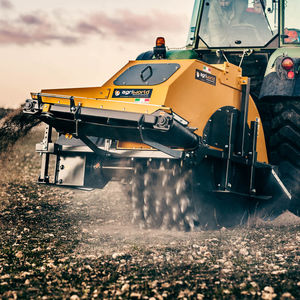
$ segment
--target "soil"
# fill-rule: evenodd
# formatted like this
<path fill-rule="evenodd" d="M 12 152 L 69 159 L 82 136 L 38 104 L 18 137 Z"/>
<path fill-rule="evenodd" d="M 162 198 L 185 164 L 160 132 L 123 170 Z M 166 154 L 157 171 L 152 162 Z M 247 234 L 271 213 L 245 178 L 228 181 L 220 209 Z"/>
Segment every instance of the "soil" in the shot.
<path fill-rule="evenodd" d="M 22 137 L 26 136 L 27 133 L 41 121 L 35 119 L 33 115 L 27 115 L 23 114 L 23 108 L 22 106 L 17 109 L 13 110 L 9 109 L 4 109 L 0 108 L 0 153 L 10 150 L 13 145 Z"/>
<path fill-rule="evenodd" d="M 126 195 L 127 187 L 115 182 L 109 183 L 103 190 L 85 191 L 77 191 L 35 184 L 39 170 L 40 159 L 34 150 L 36 142 L 40 142 L 43 136 L 42 127 L 36 127 L 27 136 L 20 138 L 10 151 L 2 153 L 0 164 L 0 299 L 199 299 L 300 299 L 300 275 L 299 271 L 300 245 L 300 219 L 288 211 L 271 222 L 256 221 L 242 227 L 212 231 L 185 232 L 152 230 L 144 230 L 134 226 L 130 222 L 131 208 Z"/>

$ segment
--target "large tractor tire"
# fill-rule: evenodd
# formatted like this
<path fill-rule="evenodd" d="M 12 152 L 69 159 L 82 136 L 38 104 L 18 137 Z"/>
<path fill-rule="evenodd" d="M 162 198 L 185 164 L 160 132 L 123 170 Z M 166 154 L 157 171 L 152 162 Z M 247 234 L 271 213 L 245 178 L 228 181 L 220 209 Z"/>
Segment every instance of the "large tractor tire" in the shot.
<path fill-rule="evenodd" d="M 269 151 L 271 164 L 277 165 L 280 177 L 292 195 L 291 205 L 289 209 L 295 214 L 300 215 L 300 102 L 298 98 L 294 100 L 284 101 L 276 103 L 273 107 L 272 112 L 273 117 L 271 123 L 271 129 L 269 139 Z"/>

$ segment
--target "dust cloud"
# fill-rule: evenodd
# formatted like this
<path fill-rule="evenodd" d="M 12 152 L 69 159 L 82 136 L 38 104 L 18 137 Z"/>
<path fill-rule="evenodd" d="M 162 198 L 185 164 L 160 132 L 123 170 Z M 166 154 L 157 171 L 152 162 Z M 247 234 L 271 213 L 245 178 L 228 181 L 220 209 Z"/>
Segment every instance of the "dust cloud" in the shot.
<path fill-rule="evenodd" d="M 276 228 L 300 225 L 300 218 L 288 211 L 282 214 L 275 219 L 266 221 L 258 217 L 253 217 L 243 225 L 240 225 L 233 228 L 227 228 L 223 227 L 216 230 L 201 230 L 199 227 L 196 231 L 190 232 L 180 231 L 175 229 L 171 230 L 159 229 L 144 229 L 137 225 L 132 224 L 132 215 L 134 210 L 129 196 L 130 184 L 122 184 L 118 182 L 111 182 L 102 190 L 86 191 L 74 190 L 70 191 L 71 198 L 67 202 L 68 210 L 73 212 L 73 215 L 78 215 L 80 219 L 81 234 L 85 237 L 75 251 L 80 255 L 86 256 L 93 255 L 117 255 L 124 252 L 133 247 L 144 248 L 166 247 L 171 245 L 178 246 L 195 242 L 201 243 L 211 236 L 234 235 L 238 236 L 242 234 L 246 231 L 254 231 L 260 228 Z"/>
<path fill-rule="evenodd" d="M 8 115 L 3 111 L 0 117 L 0 153 L 8 149 L 16 143 L 18 139 L 25 136 L 35 126 L 41 122 L 30 115 L 23 114 L 23 106 L 17 109 L 12 111 L 7 109 Z"/>

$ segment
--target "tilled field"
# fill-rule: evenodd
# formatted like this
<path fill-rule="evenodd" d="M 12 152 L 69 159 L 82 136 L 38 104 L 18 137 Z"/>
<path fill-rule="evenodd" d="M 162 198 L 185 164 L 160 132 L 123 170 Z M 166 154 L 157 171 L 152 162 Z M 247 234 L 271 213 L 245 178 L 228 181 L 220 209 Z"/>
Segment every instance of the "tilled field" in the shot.
<path fill-rule="evenodd" d="M 18 141 L 14 148 L 7 153 L 2 154 L 0 165 L 0 243 L 0 299 L 188 299 L 300 299 L 300 275 L 299 271 L 300 245 L 300 225 L 299 218 L 287 212 L 272 222 L 215 231 L 183 232 L 151 230 L 142 230 L 131 225 L 130 220 L 131 209 L 126 196 L 125 187 L 117 183 L 111 183 L 102 191 L 83 192 L 35 185 L 39 166 L 39 157 L 34 152 L 34 144 L 41 139 L 43 133 L 36 128 L 30 135 Z"/>

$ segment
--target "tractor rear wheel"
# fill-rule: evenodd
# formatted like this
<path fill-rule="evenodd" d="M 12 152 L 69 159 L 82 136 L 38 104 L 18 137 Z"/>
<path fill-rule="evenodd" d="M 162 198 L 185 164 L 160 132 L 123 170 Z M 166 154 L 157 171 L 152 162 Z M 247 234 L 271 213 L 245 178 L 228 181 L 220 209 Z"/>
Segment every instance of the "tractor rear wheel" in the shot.
<path fill-rule="evenodd" d="M 292 195 L 292 201 L 289 209 L 295 214 L 300 215 L 300 103 L 299 99 L 275 103 L 274 107 L 273 105 L 271 128 L 271 132 L 269 138 L 269 151 L 271 164 L 277 165 L 278 167 L 280 177 Z"/>

